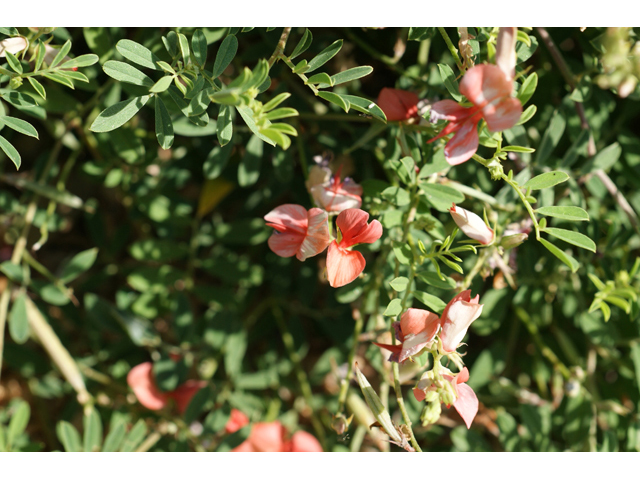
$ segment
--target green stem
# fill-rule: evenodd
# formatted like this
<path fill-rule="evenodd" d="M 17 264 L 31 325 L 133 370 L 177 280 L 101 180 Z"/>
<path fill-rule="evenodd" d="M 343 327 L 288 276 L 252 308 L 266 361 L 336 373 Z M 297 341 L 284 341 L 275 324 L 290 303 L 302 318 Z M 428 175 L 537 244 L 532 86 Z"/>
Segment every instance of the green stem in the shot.
<path fill-rule="evenodd" d="M 312 390 L 307 376 L 302 366 L 300 357 L 295 348 L 293 337 L 288 329 L 281 309 L 279 305 L 274 304 L 271 309 L 280 330 L 283 342 L 291 360 L 294 366 L 299 384 L 307 405 L 311 412 L 310 418 L 314 429 L 324 450 L 325 447 L 325 434 L 324 429 L 313 408 Z"/>
<path fill-rule="evenodd" d="M 533 222 L 536 234 L 536 240 L 540 241 L 540 228 L 536 218 L 535 214 L 531 205 L 527 199 L 522 191 L 520 186 L 506 175 L 507 174 L 502 173 L 501 178 L 506 182 L 516 191 L 529 214 Z"/>
<path fill-rule="evenodd" d="M 284 49 L 286 45 L 289 35 L 291 31 L 292 27 L 285 27 L 282 33 L 278 43 L 275 50 L 271 56 L 268 61 L 269 69 L 273 66 L 278 59 L 284 57 Z"/>
<path fill-rule="evenodd" d="M 438 29 L 443 38 L 459 69 L 461 73 L 464 73 L 464 68 L 460 59 L 456 48 L 453 44 L 450 38 L 443 27 L 438 27 Z"/>
<path fill-rule="evenodd" d="M 413 447 L 417 452 L 422 452 L 411 427 L 412 423 L 407 412 L 404 402 L 401 388 L 399 380 L 399 370 L 398 363 L 394 362 L 392 367 L 394 383 L 394 388 L 396 395 L 397 402 L 402 414 L 403 419 L 408 429 L 410 436 L 410 440 Z"/>
<path fill-rule="evenodd" d="M 301 80 L 302 79 L 305 85 L 306 85 L 311 89 L 314 94 L 314 95 L 318 96 L 319 90 L 311 84 L 308 83 L 308 79 L 305 75 L 301 73 L 297 73 L 297 74 Z M 292 71 L 295 69 L 295 65 L 285 56 L 281 54 L 278 58 L 282 60 Z"/>

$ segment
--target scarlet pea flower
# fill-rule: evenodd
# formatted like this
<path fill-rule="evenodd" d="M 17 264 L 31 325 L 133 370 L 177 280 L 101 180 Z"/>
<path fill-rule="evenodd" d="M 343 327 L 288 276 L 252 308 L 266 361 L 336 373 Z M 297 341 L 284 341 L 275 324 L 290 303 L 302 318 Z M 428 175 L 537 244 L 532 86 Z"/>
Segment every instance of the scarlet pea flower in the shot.
<path fill-rule="evenodd" d="M 159 410 L 165 407 L 171 398 L 175 401 L 180 413 L 184 413 L 192 399 L 199 390 L 207 385 L 206 381 L 189 380 L 171 392 L 161 392 L 157 386 L 153 373 L 153 364 L 150 362 L 145 362 L 131 369 L 127 376 L 127 383 L 131 387 L 139 402 L 145 407 L 151 410 Z"/>
<path fill-rule="evenodd" d="M 389 361 L 402 363 L 408 358 L 418 353 L 434 339 L 440 327 L 440 320 L 436 314 L 421 309 L 409 308 L 402 314 L 400 322 L 394 322 L 394 327 L 396 334 L 396 339 L 401 343 L 396 345 L 379 344 L 374 342 L 377 346 L 384 348 L 392 352 Z"/>
<path fill-rule="evenodd" d="M 465 335 L 471 323 L 477 319 L 481 314 L 483 307 L 479 302 L 479 295 L 472 299 L 471 296 L 471 290 L 465 290 L 457 295 L 448 303 L 443 312 L 440 323 L 442 328 L 440 335 L 443 347 L 446 352 L 451 352 L 455 351 Z"/>
<path fill-rule="evenodd" d="M 19 37 L 11 37 L 3 39 L 0 43 L 0 58 L 6 57 L 6 52 L 10 52 L 14 55 L 27 48 L 28 43 L 25 37 L 17 36 Z"/>
<path fill-rule="evenodd" d="M 252 426 L 250 435 L 245 441 L 233 449 L 232 452 L 323 452 L 322 447 L 316 438 L 312 435 L 303 431 L 298 431 L 288 440 L 286 439 L 287 435 L 287 430 L 277 421 L 267 423 L 263 422 L 257 423 Z M 234 429 L 230 429 L 230 424 L 234 418 L 234 410 L 238 419 L 238 414 L 242 415 L 246 418 L 242 413 L 234 409 L 226 428 L 227 433 L 233 433 L 249 422 L 241 424 Z"/>
<path fill-rule="evenodd" d="M 478 399 L 473 389 L 466 384 L 469 378 L 469 371 L 465 366 L 461 372 L 454 376 L 453 374 L 449 375 L 445 374 L 442 377 L 447 381 L 451 383 L 456 395 L 456 399 L 453 403 L 454 408 L 456 409 L 466 424 L 467 428 L 470 428 L 471 424 L 477 413 L 479 405 Z M 413 390 L 415 398 L 419 401 L 423 401 L 426 396 L 426 392 L 435 387 L 428 378 L 424 377 Z"/>
<path fill-rule="evenodd" d="M 331 175 L 331 171 L 326 167 L 314 165 L 310 170 L 307 185 L 308 189 L 317 205 L 328 212 L 340 212 L 349 208 L 359 208 L 362 202 L 361 197 L 363 191 L 361 186 L 356 183 L 350 178 L 341 179 L 341 167 L 335 175 Z"/>
<path fill-rule="evenodd" d="M 361 243 L 374 243 L 382 236 L 382 226 L 379 221 L 373 220 L 368 225 L 369 214 L 359 209 L 348 209 L 341 212 L 336 219 L 336 226 L 340 230 L 342 237 L 339 243 L 335 240 L 330 243 L 326 260 L 328 280 L 331 286 L 335 288 L 343 286 L 355 280 L 365 268 L 366 262 L 361 252 L 351 250 L 351 247 Z"/>
<path fill-rule="evenodd" d="M 476 214 L 453 204 L 449 211 L 452 215 L 453 219 L 462 232 L 470 238 L 477 240 L 482 244 L 487 245 L 493 241 L 494 237 L 494 232 L 491 228 L 487 226 L 483 219 Z"/>
<path fill-rule="evenodd" d="M 308 211 L 300 205 L 286 204 L 276 208 L 267 214 L 264 218 L 268 226 L 273 227 L 275 230 L 268 240 L 269 246 L 273 252 L 282 257 L 290 257 L 295 255 L 298 260 L 303 261 L 324 251 L 331 240 L 328 227 L 328 216 L 326 212 L 318 208 L 313 208 Z"/>
<path fill-rule="evenodd" d="M 418 106 L 419 98 L 415 93 L 403 90 L 391 88 L 383 88 L 380 92 L 377 101 L 378 106 L 383 110 L 388 121 L 402 121 L 418 116 Z"/>
<path fill-rule="evenodd" d="M 458 165 L 470 159 L 477 150 L 479 143 L 477 125 L 483 118 L 486 122 L 488 129 L 492 132 L 499 132 L 513 127 L 518 121 L 522 113 L 522 106 L 519 100 L 511 97 L 513 82 L 511 76 L 506 74 L 499 66 L 485 64 L 475 66 L 467 71 L 460 83 L 459 90 L 474 106 L 465 108 L 452 100 L 443 100 L 434 104 L 431 109 L 431 121 L 448 120 L 449 124 L 435 137 L 426 143 L 430 143 L 451 133 L 455 132 L 454 136 L 448 141 L 444 151 L 446 159 L 450 165 Z"/>

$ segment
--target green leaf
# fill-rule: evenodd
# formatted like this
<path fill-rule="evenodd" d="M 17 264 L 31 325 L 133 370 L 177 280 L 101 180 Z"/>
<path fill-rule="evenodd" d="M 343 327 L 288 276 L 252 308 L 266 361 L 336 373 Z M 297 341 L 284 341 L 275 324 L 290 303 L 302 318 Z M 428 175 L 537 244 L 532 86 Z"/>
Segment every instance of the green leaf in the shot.
<path fill-rule="evenodd" d="M 101 419 L 99 414 L 95 408 L 91 408 L 87 415 L 86 413 L 83 419 L 84 431 L 84 452 L 99 452 L 101 449 L 103 432 Z"/>
<path fill-rule="evenodd" d="M 374 69 L 370 66 L 357 66 L 359 67 L 354 67 L 331 76 L 332 81 L 331 85 L 333 86 L 348 82 L 361 78 L 370 74 Z"/>
<path fill-rule="evenodd" d="M 536 105 L 531 105 L 525 109 L 516 125 L 522 125 L 529 121 L 535 114 L 537 112 L 537 108 Z"/>
<path fill-rule="evenodd" d="M 456 80 L 456 77 L 452 70 L 448 65 L 444 64 L 438 64 L 438 67 L 441 78 L 446 88 L 451 95 L 456 101 L 460 102 L 463 97 L 460 93 L 458 84 Z"/>
<path fill-rule="evenodd" d="M 0 136 L 0 148 L 9 158 L 13 162 L 17 169 L 19 169 L 21 164 L 21 158 L 17 150 L 13 146 L 12 144 L 7 141 L 4 137 Z"/>
<path fill-rule="evenodd" d="M 30 83 L 36 92 L 44 99 L 46 99 L 46 91 L 45 89 L 39 81 L 34 77 L 28 77 L 28 79 Z"/>
<path fill-rule="evenodd" d="M 245 153 L 241 160 L 238 170 L 238 182 L 240 186 L 245 187 L 252 185 L 258 180 L 260 173 L 260 167 L 263 154 L 263 141 L 255 135 L 248 140 Z"/>
<path fill-rule="evenodd" d="M 551 243 L 543 238 L 539 240 L 542 244 L 547 249 L 564 263 L 570 267 L 571 271 L 575 273 L 578 269 L 580 265 L 571 255 L 567 254 Z"/>
<path fill-rule="evenodd" d="M 129 99 L 115 104 L 102 111 L 92 124 L 90 130 L 94 132 L 109 132 L 123 125 L 128 121 L 146 104 L 150 97 L 146 94 L 145 96 L 135 97 Z"/>
<path fill-rule="evenodd" d="M 255 122 L 253 115 L 253 111 L 247 106 L 238 106 L 236 108 L 238 112 L 254 135 L 263 141 L 274 147 L 276 143 L 271 139 L 262 134 L 259 129 Z M 271 114 L 276 112 L 279 110 L 275 110 Z"/>
<path fill-rule="evenodd" d="M 366 378 L 358 368 L 356 362 L 356 377 L 366 402 L 377 421 L 395 443 L 401 442 L 402 440 L 392 421 L 390 416 L 380 399 Z"/>
<path fill-rule="evenodd" d="M 60 276 L 60 280 L 65 283 L 67 283 L 75 279 L 83 273 L 91 268 L 97 258 L 98 248 L 92 248 L 76 254 L 70 261 L 63 266 Z"/>
<path fill-rule="evenodd" d="M 617 162 L 622 152 L 620 144 L 616 142 L 599 151 L 593 158 L 586 162 L 582 170 L 586 174 L 600 169 L 607 171 Z"/>
<path fill-rule="evenodd" d="M 413 261 L 413 253 L 410 245 L 406 243 L 394 242 L 393 250 L 396 258 L 400 264 L 405 265 L 410 265 Z"/>
<path fill-rule="evenodd" d="M 59 67 L 62 69 L 69 69 L 76 68 L 85 67 L 93 65 L 99 61 L 98 55 L 92 54 L 84 54 L 70 60 L 66 62 Z"/>
<path fill-rule="evenodd" d="M 157 140 L 162 149 L 168 149 L 172 146 L 174 139 L 174 133 L 172 120 L 164 103 L 160 97 L 156 95 L 155 98 L 155 129 Z"/>
<path fill-rule="evenodd" d="M 22 267 L 8 260 L 0 264 L 0 271 L 6 275 L 12 282 L 20 284 L 24 282 L 23 271 Z"/>
<path fill-rule="evenodd" d="M 147 432 L 147 428 L 144 420 L 140 419 L 133 427 L 126 437 L 120 451 L 124 452 L 133 452 L 143 440 Z"/>
<path fill-rule="evenodd" d="M 452 278 L 445 276 L 443 281 L 436 272 L 421 272 L 417 274 L 418 279 L 434 287 L 444 289 L 452 289 L 456 287 L 456 282 Z"/>
<path fill-rule="evenodd" d="M 338 53 L 342 47 L 344 41 L 340 39 L 334 42 L 322 51 L 316 56 L 308 62 L 306 72 L 311 72 L 322 66 L 326 63 Z"/>
<path fill-rule="evenodd" d="M 324 72 L 320 72 L 308 78 L 306 83 L 309 84 L 324 84 L 328 87 L 329 86 L 333 86 L 331 77 L 326 73 Z M 327 88 L 325 87 L 320 87 L 323 88 Z"/>
<path fill-rule="evenodd" d="M 172 82 L 174 78 L 173 76 L 165 76 L 160 79 L 151 87 L 149 91 L 152 93 L 160 93 L 165 91 L 170 87 Z"/>
<path fill-rule="evenodd" d="M 235 35 L 227 35 L 220 45 L 214 63 L 212 76 L 215 78 L 221 75 L 231 62 L 235 56 L 238 48 L 238 42 Z"/>
<path fill-rule="evenodd" d="M 578 137 L 564 155 L 560 168 L 568 168 L 572 166 L 576 161 L 580 155 L 584 155 L 586 151 L 586 147 L 590 136 L 590 130 L 586 129 L 582 129 Z"/>
<path fill-rule="evenodd" d="M 7 431 L 7 445 L 11 446 L 23 433 L 28 424 L 30 417 L 30 406 L 26 401 L 20 400 L 16 407 L 9 423 Z"/>
<path fill-rule="evenodd" d="M 435 206 L 439 211 L 448 211 L 451 207 L 453 203 L 459 203 L 463 202 L 465 198 L 463 194 L 454 188 L 446 185 L 436 184 L 424 182 L 420 182 L 419 186 L 427 200 Z"/>
<path fill-rule="evenodd" d="M 296 46 L 289 58 L 291 60 L 303 53 L 309 48 L 312 42 L 313 38 L 311 31 L 307 27 L 302 37 Z"/>
<path fill-rule="evenodd" d="M 352 108 L 363 113 L 370 115 L 379 120 L 385 123 L 387 122 L 386 116 L 382 110 L 373 102 L 364 98 L 352 95 L 338 94 L 344 100 L 349 103 Z"/>
<path fill-rule="evenodd" d="M 407 287 L 409 283 L 409 279 L 405 277 L 397 277 L 389 283 L 390 285 L 395 291 L 400 292 L 406 290 Z"/>
<path fill-rule="evenodd" d="M 5 175 L 4 181 L 19 188 L 24 188 L 51 199 L 58 203 L 79 209 L 83 207 L 83 202 L 81 198 L 67 191 L 63 190 L 62 191 L 53 186 L 44 184 L 29 180 L 25 177 Z"/>
<path fill-rule="evenodd" d="M 60 421 L 57 425 L 56 429 L 57 435 L 63 446 L 67 452 L 81 452 L 83 451 L 81 439 L 79 434 L 75 427 L 71 423 L 64 421 Z"/>
<path fill-rule="evenodd" d="M 596 250 L 596 246 L 595 242 L 585 235 L 574 231 L 564 229 L 554 228 L 549 227 L 544 229 L 544 232 L 549 234 L 557 238 L 566 242 L 585 249 L 595 252 Z"/>
<path fill-rule="evenodd" d="M 350 107 L 350 103 L 342 96 L 331 92 L 322 91 L 318 93 L 318 96 L 340 107 L 346 112 L 348 112 Z"/>
<path fill-rule="evenodd" d="M 154 87 L 154 82 L 148 76 L 136 68 L 124 62 L 109 60 L 103 66 L 104 72 L 109 76 L 119 81 L 136 85 L 147 87 Z"/>
<path fill-rule="evenodd" d="M 61 76 L 69 78 L 75 80 L 87 83 L 89 83 L 89 80 L 87 76 L 82 73 L 77 71 L 67 70 L 60 70 L 59 73 Z"/>
<path fill-rule="evenodd" d="M 543 207 L 535 210 L 537 213 L 548 216 L 573 221 L 589 221 L 589 216 L 587 212 L 581 208 L 573 206 L 550 206 L 548 207 Z"/>
<path fill-rule="evenodd" d="M 535 149 L 529 147 L 519 146 L 508 146 L 501 148 L 501 151 L 506 152 L 528 153 L 532 153 L 535 152 Z"/>
<path fill-rule="evenodd" d="M 222 148 L 217 146 L 212 149 L 205 160 L 203 167 L 203 172 L 206 179 L 213 179 L 219 177 L 227 164 L 233 147 L 233 143 L 229 143 Z"/>
<path fill-rule="evenodd" d="M 191 43 L 194 57 L 196 62 L 203 68 L 206 63 L 207 57 L 207 41 L 205 36 L 203 32 L 199 29 L 194 31 L 192 36 Z"/>
<path fill-rule="evenodd" d="M 63 46 L 60 49 L 48 67 L 53 68 L 61 62 L 68 54 L 71 48 L 71 41 L 67 40 Z"/>
<path fill-rule="evenodd" d="M 640 344 L 636 341 L 630 342 L 630 354 L 634 367 L 636 379 L 636 385 L 640 390 Z"/>
<path fill-rule="evenodd" d="M 402 311 L 402 304 L 400 299 L 398 298 L 391 300 L 391 301 L 386 308 L 383 314 L 385 316 L 395 316 L 399 315 Z"/>
<path fill-rule="evenodd" d="M 287 92 L 284 92 L 279 94 L 275 97 L 263 105 L 263 111 L 265 112 L 269 112 L 274 109 L 284 101 L 289 98 L 291 94 Z"/>
<path fill-rule="evenodd" d="M 105 439 L 104 444 L 102 451 L 105 452 L 115 452 L 119 450 L 124 440 L 126 433 L 126 423 L 124 420 L 120 420 L 111 428 Z"/>
<path fill-rule="evenodd" d="M 177 35 L 175 31 L 169 31 L 166 37 L 162 36 L 162 41 L 167 51 L 171 57 L 175 57 L 176 53 L 177 53 L 178 43 Z"/>
<path fill-rule="evenodd" d="M 29 337 L 30 331 L 26 307 L 25 293 L 21 293 L 14 301 L 9 317 L 9 331 L 13 340 L 19 344 L 25 343 Z"/>
<path fill-rule="evenodd" d="M 18 132 L 31 137 L 39 138 L 37 130 L 29 123 L 21 119 L 5 116 L 0 116 L 0 124 L 3 124 L 12 129 Z"/>
<path fill-rule="evenodd" d="M 8 51 L 5 51 L 6 59 L 11 69 L 15 72 L 19 74 L 23 74 L 23 69 L 21 63 L 15 56 L 15 55 Z"/>
<path fill-rule="evenodd" d="M 185 65 L 189 64 L 191 62 L 190 53 L 190 49 L 188 40 L 184 34 L 178 32 L 178 41 L 181 54 Z"/>
<path fill-rule="evenodd" d="M 225 146 L 232 138 L 233 134 L 232 107 L 225 105 L 221 105 L 219 114 L 217 120 L 217 137 L 219 142 L 221 146 Z"/>
<path fill-rule="evenodd" d="M 566 125 L 566 120 L 560 111 L 555 111 L 547 129 L 544 134 L 540 143 L 536 157 L 537 162 L 542 165 L 547 163 L 548 158 L 559 142 L 564 132 Z"/>
<path fill-rule="evenodd" d="M 517 97 L 520 101 L 523 106 L 525 105 L 534 93 L 537 87 L 538 81 L 538 75 L 534 72 L 526 78 L 521 87 L 518 93 Z"/>
<path fill-rule="evenodd" d="M 569 175 L 564 172 L 560 171 L 554 171 L 550 172 L 547 172 L 532 178 L 523 185 L 524 188 L 530 188 L 533 190 L 538 190 L 547 188 L 552 187 L 563 182 L 567 181 L 569 179 Z"/>
<path fill-rule="evenodd" d="M 409 27 L 408 40 L 411 41 L 421 41 L 432 37 L 435 31 L 435 27 Z"/>
<path fill-rule="evenodd" d="M 156 70 L 160 70 L 156 63 L 161 60 L 147 48 L 140 44 L 131 40 L 125 39 L 118 41 L 116 49 L 123 57 L 140 66 Z M 169 32 L 169 34 L 174 33 L 175 35 L 175 32 Z"/>
<path fill-rule="evenodd" d="M 66 86 L 72 89 L 76 89 L 73 83 L 69 78 L 65 76 L 60 73 L 43 73 L 42 75 L 46 78 Z"/>
<path fill-rule="evenodd" d="M 292 108 L 288 107 L 283 107 L 271 111 L 265 115 L 265 118 L 271 121 L 280 119 L 287 118 L 300 115 L 298 111 Z"/>
<path fill-rule="evenodd" d="M 386 200 L 392 203 L 397 206 L 403 206 L 409 204 L 411 199 L 409 192 L 404 189 L 400 187 L 391 186 L 382 191 L 381 196 Z"/>
<path fill-rule="evenodd" d="M 433 295 L 424 292 L 416 291 L 413 296 L 438 315 L 442 313 L 447 304 L 439 298 Z"/>

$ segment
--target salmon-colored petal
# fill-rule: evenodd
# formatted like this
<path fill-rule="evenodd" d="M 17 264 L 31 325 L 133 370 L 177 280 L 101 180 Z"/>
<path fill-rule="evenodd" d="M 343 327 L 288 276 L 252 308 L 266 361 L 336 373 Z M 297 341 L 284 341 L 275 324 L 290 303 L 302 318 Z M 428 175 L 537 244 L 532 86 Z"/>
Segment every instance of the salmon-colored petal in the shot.
<path fill-rule="evenodd" d="M 471 109 L 460 105 L 456 102 L 452 100 L 443 100 L 435 103 L 431 106 L 430 117 L 430 121 L 433 122 L 440 120 L 456 121 L 465 118 L 469 115 Z"/>
<path fill-rule="evenodd" d="M 349 178 L 346 178 L 343 182 L 335 183 L 335 181 L 313 187 L 311 193 L 316 203 L 327 211 L 334 212 L 339 212 L 351 208 L 359 208 L 361 204 L 362 187 Z"/>
<path fill-rule="evenodd" d="M 492 229 L 486 225 L 483 219 L 476 214 L 454 204 L 449 210 L 456 224 L 464 234 L 470 238 L 474 239 L 485 245 L 490 244 L 494 238 L 494 233 Z"/>
<path fill-rule="evenodd" d="M 444 320 L 440 337 L 442 341 L 443 349 L 447 352 L 455 351 L 459 344 L 462 340 L 472 322 L 479 318 L 483 309 L 483 305 L 476 304 L 463 301 L 457 301 L 450 306 L 447 313 L 447 317 Z"/>
<path fill-rule="evenodd" d="M 415 397 L 418 402 L 419 402 L 423 401 L 426 397 L 426 395 L 425 391 L 422 390 L 417 387 L 414 387 L 413 390 L 414 397 Z"/>
<path fill-rule="evenodd" d="M 374 219 L 354 236 L 352 237 L 352 241 L 354 245 L 364 243 L 374 243 L 382 236 L 383 230 L 382 226 L 379 221 Z"/>
<path fill-rule="evenodd" d="M 145 407 L 151 410 L 159 410 L 165 407 L 168 401 L 167 395 L 160 391 L 156 385 L 152 370 L 154 365 L 150 362 L 145 362 L 131 369 L 127 376 L 127 383 L 132 389 L 139 402 Z"/>
<path fill-rule="evenodd" d="M 502 98 L 509 97 L 513 89 L 513 83 L 498 66 L 485 64 L 475 66 L 468 70 L 461 81 L 459 86 L 460 92 L 468 98 L 474 105 L 483 107 L 487 104 Z"/>
<path fill-rule="evenodd" d="M 376 346 L 386 349 L 392 353 L 388 359 L 389 362 L 395 362 L 400 363 L 400 355 L 403 348 L 401 344 L 394 345 L 388 344 L 384 344 L 373 342 Z"/>
<path fill-rule="evenodd" d="M 362 229 L 366 227 L 369 214 L 363 210 L 357 209 L 348 209 L 341 212 L 336 219 L 336 224 L 342 234 L 341 246 L 346 247 L 354 246 L 353 237 L 359 234 Z"/>
<path fill-rule="evenodd" d="M 472 388 L 465 384 L 458 384 L 457 389 L 458 397 L 453 405 L 460 415 L 469 429 L 478 411 L 479 402 L 475 393 Z"/>
<path fill-rule="evenodd" d="M 290 451 L 295 452 L 322 452 L 323 450 L 321 445 L 315 437 L 309 433 L 304 431 L 297 431 L 292 437 L 290 443 Z"/>
<path fill-rule="evenodd" d="M 292 204 L 286 204 L 278 207 L 269 212 L 264 218 L 268 225 L 282 232 L 284 231 L 297 232 L 301 234 L 305 234 L 308 226 L 308 218 L 307 211 L 303 206 Z"/>
<path fill-rule="evenodd" d="M 184 413 L 188 407 L 191 401 L 198 391 L 207 385 L 206 381 L 189 380 L 178 387 L 173 391 L 166 394 L 175 400 L 178 409 L 180 413 Z"/>
<path fill-rule="evenodd" d="M 456 383 L 459 384 L 464 383 L 468 381 L 470 377 L 469 372 L 467 367 L 464 367 L 456 377 Z"/>
<path fill-rule="evenodd" d="M 234 408 L 231 411 L 230 417 L 225 427 L 226 433 L 233 433 L 239 430 L 243 427 L 249 423 L 249 418 L 242 412 Z"/>
<path fill-rule="evenodd" d="M 513 79 L 515 75 L 516 55 L 516 51 L 517 27 L 500 27 L 496 47 L 496 64 L 504 73 L 508 78 Z"/>
<path fill-rule="evenodd" d="M 378 106 L 383 110 L 388 121 L 400 121 L 408 119 L 418 115 L 418 109 L 417 105 L 419 101 L 418 97 L 415 93 L 397 89 L 389 88 L 383 88 L 380 92 L 377 101 Z"/>
<path fill-rule="evenodd" d="M 522 106 L 520 101 L 517 98 L 507 97 L 497 103 L 490 104 L 482 109 L 484 119 L 486 120 L 488 129 L 493 132 L 502 131 L 514 127 L 519 120 L 522 114 Z"/>
<path fill-rule="evenodd" d="M 256 452 L 255 448 L 254 448 L 252 443 L 248 440 L 245 440 L 245 441 L 236 447 L 231 450 L 231 452 Z"/>
<path fill-rule="evenodd" d="M 248 440 L 257 452 L 278 452 L 283 451 L 285 430 L 278 420 L 273 422 L 265 423 L 256 423 L 252 429 Z"/>
<path fill-rule="evenodd" d="M 340 247 L 334 240 L 329 246 L 326 263 L 328 281 L 332 287 L 337 288 L 350 283 L 357 278 L 364 269 L 366 265 L 366 261 L 360 252 L 345 250 Z"/>
<path fill-rule="evenodd" d="M 331 240 L 328 224 L 328 213 L 318 208 L 311 208 L 308 213 L 308 227 L 307 232 L 296 254 L 297 258 L 302 261 L 309 257 L 317 255 L 326 249 Z"/>
<path fill-rule="evenodd" d="M 299 233 L 279 232 L 276 229 L 268 239 L 268 245 L 273 252 L 282 257 L 291 257 L 297 254 L 301 246 L 305 239 L 305 235 Z"/>
<path fill-rule="evenodd" d="M 455 134 L 452 139 L 448 141 L 444 151 L 447 162 L 451 165 L 457 165 L 465 162 L 470 159 L 477 150 L 479 143 L 479 139 L 477 129 L 477 122 L 469 120 L 462 125 Z"/>
<path fill-rule="evenodd" d="M 426 310 L 414 308 L 409 308 L 401 315 L 400 326 L 403 335 L 415 335 L 424 331 L 431 332 L 435 330 L 433 334 L 435 336 L 439 327 L 439 317 L 435 314 Z"/>
<path fill-rule="evenodd" d="M 443 311 L 441 318 L 441 326 L 445 322 L 448 315 L 448 311 L 451 305 L 458 301 L 464 301 L 477 304 L 479 303 L 479 293 L 475 298 L 471 299 L 471 290 L 467 289 L 459 293 L 451 299 Z"/>

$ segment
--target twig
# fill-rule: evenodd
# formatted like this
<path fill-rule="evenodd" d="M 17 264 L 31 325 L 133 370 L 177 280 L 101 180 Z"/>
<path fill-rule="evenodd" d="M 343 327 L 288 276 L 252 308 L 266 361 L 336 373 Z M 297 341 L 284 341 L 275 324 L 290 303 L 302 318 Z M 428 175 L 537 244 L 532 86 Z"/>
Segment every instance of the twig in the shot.
<path fill-rule="evenodd" d="M 464 73 L 464 68 L 458 55 L 456 47 L 453 44 L 450 38 L 443 27 L 438 27 L 438 29 L 448 47 L 448 48 L 454 59 L 461 73 Z"/>
<path fill-rule="evenodd" d="M 269 70 L 281 56 L 284 55 L 284 49 L 286 45 L 289 35 L 291 31 L 292 27 L 285 27 L 282 33 L 276 48 L 271 56 L 268 61 Z"/>

